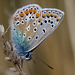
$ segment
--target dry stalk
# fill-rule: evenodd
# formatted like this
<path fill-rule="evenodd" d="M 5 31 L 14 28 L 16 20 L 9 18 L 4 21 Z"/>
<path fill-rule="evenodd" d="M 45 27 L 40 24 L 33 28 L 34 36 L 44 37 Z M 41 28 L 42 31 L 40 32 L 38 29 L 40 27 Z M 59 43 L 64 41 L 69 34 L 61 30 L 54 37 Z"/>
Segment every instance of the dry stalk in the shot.
<path fill-rule="evenodd" d="M 16 73 L 19 73 L 16 75 L 25 75 L 25 74 L 22 69 L 23 67 L 23 63 L 24 59 L 20 57 L 21 58 L 18 58 L 18 54 L 14 51 L 12 46 L 12 42 L 7 39 L 6 39 L 5 35 L 2 34 L 1 36 L 0 34 L 0 40 L 3 45 L 4 54 L 8 56 L 9 57 L 5 57 L 5 60 L 13 63 L 15 67 L 16 68 L 9 68 L 10 70 Z M 0 32 L 1 33 L 1 30 Z"/>

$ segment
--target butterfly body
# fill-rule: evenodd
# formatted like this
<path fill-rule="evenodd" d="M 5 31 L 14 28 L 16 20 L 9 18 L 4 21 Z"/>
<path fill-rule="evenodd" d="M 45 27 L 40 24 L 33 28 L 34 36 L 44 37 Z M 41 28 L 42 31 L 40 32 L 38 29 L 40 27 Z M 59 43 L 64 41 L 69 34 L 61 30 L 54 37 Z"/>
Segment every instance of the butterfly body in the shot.
<path fill-rule="evenodd" d="M 27 60 L 29 60 L 31 57 L 31 53 L 34 49 L 35 48 L 41 44 L 52 32 L 53 34 L 53 32 L 58 26 L 62 20 L 64 16 L 64 12 L 58 9 L 48 8 L 46 8 L 42 9 L 39 5 L 35 4 L 31 4 L 26 6 L 25 6 L 17 10 L 13 16 L 12 15 L 11 22 L 11 38 L 13 42 L 12 45 L 13 45 L 13 49 L 20 55 L 18 56 L 24 56 L 28 58 Z"/>

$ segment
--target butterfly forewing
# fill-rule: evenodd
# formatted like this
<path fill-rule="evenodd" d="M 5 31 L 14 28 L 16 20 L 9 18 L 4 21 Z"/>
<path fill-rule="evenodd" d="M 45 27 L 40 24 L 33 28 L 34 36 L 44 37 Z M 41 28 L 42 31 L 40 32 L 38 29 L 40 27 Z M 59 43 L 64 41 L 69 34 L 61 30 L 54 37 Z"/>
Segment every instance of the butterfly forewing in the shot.
<path fill-rule="evenodd" d="M 41 7 L 35 4 L 31 5 L 29 5 L 21 8 L 16 11 L 14 15 L 13 14 L 11 21 L 12 19 L 11 25 L 12 23 L 11 28 L 11 37 L 14 43 L 13 44 L 14 48 L 13 46 L 14 50 L 17 48 L 18 52 L 20 50 L 22 52 L 30 50 L 29 49 L 32 45 L 29 44 L 33 42 L 32 41 L 34 38 L 39 28 L 40 24 L 38 21 L 40 21 L 40 19 L 41 11 L 40 13 L 41 9 L 40 11 Z"/>
<path fill-rule="evenodd" d="M 32 5 L 25 6 L 17 10 L 13 16 L 12 15 L 11 30 L 11 36 L 13 43 L 14 41 L 13 46 L 14 50 L 17 50 L 19 52 L 27 52 L 31 51 L 35 48 L 41 43 L 52 33 L 53 33 L 53 32 L 58 26 L 62 20 L 64 15 L 64 14 L 65 13 L 60 10 L 56 9 L 52 9 L 46 8 L 42 9 L 39 5 L 34 4 L 30 4 Z"/>

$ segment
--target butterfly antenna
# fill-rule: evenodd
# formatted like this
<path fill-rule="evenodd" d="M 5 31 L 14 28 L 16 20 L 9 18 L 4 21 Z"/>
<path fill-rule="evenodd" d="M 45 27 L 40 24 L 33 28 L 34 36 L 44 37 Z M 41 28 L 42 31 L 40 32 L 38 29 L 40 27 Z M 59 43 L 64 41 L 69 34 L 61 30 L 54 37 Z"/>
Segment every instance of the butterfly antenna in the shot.
<path fill-rule="evenodd" d="M 34 63 L 35 65 L 36 63 L 34 59 L 33 58 L 32 60 Z"/>
<path fill-rule="evenodd" d="M 31 54 L 37 58 L 42 62 L 48 67 L 51 69 L 55 69 L 49 65 L 37 56 L 33 54 Z"/>

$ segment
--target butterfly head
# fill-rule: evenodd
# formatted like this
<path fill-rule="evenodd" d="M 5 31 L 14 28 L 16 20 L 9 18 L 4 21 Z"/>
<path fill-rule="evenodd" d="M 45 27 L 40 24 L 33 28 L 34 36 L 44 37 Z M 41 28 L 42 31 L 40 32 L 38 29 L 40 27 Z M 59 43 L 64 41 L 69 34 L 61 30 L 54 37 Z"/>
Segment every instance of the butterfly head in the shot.
<path fill-rule="evenodd" d="M 29 60 L 33 57 L 31 57 L 31 52 L 30 54 L 29 52 L 25 54 L 25 60 Z"/>
<path fill-rule="evenodd" d="M 29 60 L 32 58 L 31 54 L 32 56 L 32 52 L 21 52 L 19 53 L 18 54 L 18 58 L 22 57 L 23 58 L 28 61 Z"/>

